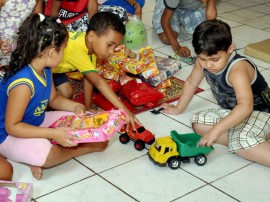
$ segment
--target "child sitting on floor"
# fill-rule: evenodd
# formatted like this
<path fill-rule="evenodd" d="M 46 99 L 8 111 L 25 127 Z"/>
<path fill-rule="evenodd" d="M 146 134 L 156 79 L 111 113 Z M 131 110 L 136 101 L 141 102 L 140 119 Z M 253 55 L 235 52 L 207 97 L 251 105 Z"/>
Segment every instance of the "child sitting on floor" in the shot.
<path fill-rule="evenodd" d="M 103 142 L 78 144 L 72 141 L 79 139 L 68 133 L 69 128 L 47 128 L 49 125 L 44 125 L 56 115 L 50 112 L 45 112 L 48 106 L 56 110 L 61 110 L 81 114 L 85 113 L 85 107 L 81 104 L 70 100 L 58 94 L 52 81 L 52 77 L 51 68 L 56 68 L 63 56 L 68 39 L 68 33 L 65 26 L 54 18 L 46 17 L 41 14 L 31 14 L 23 23 L 20 27 L 18 33 L 17 47 L 11 55 L 11 60 L 9 64 L 9 68 L 0 82 L 0 107 L 0 154 L 9 159 L 16 162 L 20 162 L 30 166 L 33 176 L 37 179 L 41 179 L 42 175 L 42 168 L 49 168 L 65 162 L 75 157 L 94 152 L 102 151 L 106 149 L 108 145 L 108 141 Z M 55 140 L 60 145 L 52 145 L 49 139 Z"/>
<path fill-rule="evenodd" d="M 191 100 L 198 86 L 204 77 L 205 77 L 220 108 L 204 110 L 193 115 L 192 120 L 192 126 L 195 132 L 202 135 L 202 137 L 199 144 L 209 146 L 213 143 L 217 143 L 229 146 L 229 152 L 234 153 L 241 157 L 270 167 L 270 142 L 266 141 L 270 138 L 270 90 L 266 81 L 254 63 L 247 58 L 238 54 L 234 50 L 234 46 L 232 43 L 232 37 L 229 25 L 219 20 L 209 20 L 200 24 L 195 30 L 192 43 L 197 57 L 195 65 L 191 73 L 184 84 L 182 95 L 176 106 L 167 104 L 163 105 L 165 113 L 172 114 L 179 114 L 183 112 Z"/>
<path fill-rule="evenodd" d="M 119 99 L 103 78 L 98 74 L 96 68 L 96 62 L 97 58 L 100 60 L 105 60 L 114 53 L 115 47 L 121 43 L 125 34 L 125 27 L 118 16 L 109 12 L 99 12 L 94 15 L 89 22 L 88 28 L 87 32 L 75 32 L 69 33 L 69 40 L 65 49 L 63 58 L 58 66 L 52 70 L 54 74 L 54 82 L 57 89 L 60 94 L 66 97 L 71 98 L 73 94 L 72 88 L 65 73 L 79 70 L 84 76 L 84 96 L 86 109 L 90 110 L 92 106 L 92 95 L 93 87 L 95 87 L 116 107 L 125 111 L 135 131 L 135 121 L 138 122 L 136 118 L 124 104 Z"/>

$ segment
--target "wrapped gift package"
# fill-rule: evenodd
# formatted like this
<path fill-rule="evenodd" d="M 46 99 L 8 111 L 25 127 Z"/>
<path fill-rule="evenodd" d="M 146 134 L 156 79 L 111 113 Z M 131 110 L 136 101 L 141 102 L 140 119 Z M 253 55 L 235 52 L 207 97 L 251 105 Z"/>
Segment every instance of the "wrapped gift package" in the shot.
<path fill-rule="evenodd" d="M 82 80 L 83 78 L 83 74 L 82 73 L 78 71 L 73 71 L 75 72 L 70 72 L 66 73 L 67 77 L 69 77 L 71 79 L 78 80 Z"/>
<path fill-rule="evenodd" d="M 107 80 L 108 85 L 111 87 L 113 91 L 117 93 L 120 89 L 121 87 L 121 86 L 120 82 L 118 82 L 114 80 Z"/>
<path fill-rule="evenodd" d="M 120 52 L 124 54 L 125 56 L 135 59 L 137 56 L 137 54 L 127 47 L 125 45 L 121 44 L 122 45 L 118 45 L 115 49 L 115 52 Z"/>
<path fill-rule="evenodd" d="M 163 82 L 168 79 L 172 76 L 181 68 L 181 64 L 180 61 L 168 59 L 166 59 L 162 62 L 164 63 L 157 63 L 159 68 L 159 74 L 155 76 L 151 77 L 147 79 L 141 74 L 140 77 L 146 82 L 155 87 L 162 83 Z"/>
<path fill-rule="evenodd" d="M 119 92 L 119 95 L 127 99 L 132 105 L 138 106 L 142 105 L 154 107 L 159 101 L 160 100 L 164 98 L 164 95 L 154 88 L 146 83 L 139 79 L 133 79 L 122 86 Z"/>
<path fill-rule="evenodd" d="M 94 104 L 103 109 L 107 111 L 110 110 L 115 110 L 118 108 L 116 107 L 106 98 L 100 93 L 94 93 L 92 98 L 93 104 Z M 131 111 L 133 110 L 133 106 L 126 100 L 123 98 L 119 97 L 120 101 Z"/>
<path fill-rule="evenodd" d="M 126 113 L 122 110 L 111 110 L 109 111 L 105 111 L 99 112 L 95 114 L 88 114 L 81 116 L 76 115 L 64 116 L 59 119 L 50 126 L 51 128 L 64 127 L 69 127 L 70 129 L 68 133 L 77 137 L 81 140 L 72 140 L 79 143 L 92 142 L 102 142 L 107 140 L 111 138 L 127 121 L 127 117 Z M 53 140 L 50 141 L 54 144 L 57 144 L 57 142 Z"/>
<path fill-rule="evenodd" d="M 140 61 L 142 61 L 146 66 L 145 70 L 141 72 L 141 74 L 139 75 L 143 76 L 144 79 L 147 79 L 151 77 L 155 76 L 159 74 L 159 70 L 155 60 L 154 52 L 152 48 L 153 47 L 148 46 L 148 47 L 141 48 L 138 53 Z"/>

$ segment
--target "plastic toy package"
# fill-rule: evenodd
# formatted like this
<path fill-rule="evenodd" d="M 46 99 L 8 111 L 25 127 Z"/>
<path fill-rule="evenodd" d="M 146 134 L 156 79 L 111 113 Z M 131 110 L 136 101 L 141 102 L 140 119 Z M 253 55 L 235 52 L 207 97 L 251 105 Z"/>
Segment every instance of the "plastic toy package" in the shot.
<path fill-rule="evenodd" d="M 126 33 L 124 37 L 123 42 L 127 47 L 134 51 L 139 49 L 142 47 L 146 46 L 147 42 L 147 33 L 144 25 L 140 19 L 135 15 L 128 17 L 128 21 L 126 24 Z"/>
<path fill-rule="evenodd" d="M 126 113 L 122 110 L 113 110 L 107 111 L 99 112 L 95 114 L 88 114 L 81 116 L 72 115 L 68 116 L 64 116 L 59 119 L 50 126 L 50 128 L 67 127 L 72 128 L 68 132 L 70 134 L 80 138 L 80 140 L 73 140 L 78 143 L 95 142 L 100 142 L 105 141 L 111 138 L 116 132 L 120 130 L 123 125 L 127 123 L 127 117 Z M 57 141 L 51 140 L 52 144 L 57 144 Z"/>
<path fill-rule="evenodd" d="M 0 201 L 7 202 L 29 202 L 31 199 L 32 190 L 33 186 L 32 183 L 16 182 L 8 181 L 4 181 L 0 180 Z"/>
<path fill-rule="evenodd" d="M 120 96 L 124 97 L 125 98 L 132 104 L 136 106 L 138 106 L 143 105 L 147 107 L 152 108 L 157 105 L 160 100 L 164 98 L 164 95 L 160 92 L 148 84 L 139 79 L 132 79 L 134 80 L 130 81 L 124 85 L 122 87 L 119 92 Z"/>

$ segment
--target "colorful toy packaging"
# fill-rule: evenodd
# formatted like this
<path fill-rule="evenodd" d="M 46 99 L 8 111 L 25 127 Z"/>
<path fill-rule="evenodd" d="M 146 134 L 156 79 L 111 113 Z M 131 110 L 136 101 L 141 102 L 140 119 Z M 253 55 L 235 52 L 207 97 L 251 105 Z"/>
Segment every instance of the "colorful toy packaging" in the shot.
<path fill-rule="evenodd" d="M 30 202 L 31 198 L 32 190 L 33 186 L 32 183 L 16 182 L 8 181 L 4 181 L 0 180 L 0 201 L 3 202 Z"/>
<path fill-rule="evenodd" d="M 157 65 L 154 58 L 154 53 L 152 48 L 148 46 L 149 47 L 142 48 L 139 50 L 138 55 L 132 51 L 124 45 L 119 45 L 115 50 L 114 54 L 109 58 L 107 62 L 101 64 L 97 64 L 97 69 L 100 75 L 101 75 L 106 79 L 113 79 L 117 81 L 127 73 L 129 73 L 133 75 L 143 74 L 146 79 L 152 76 L 156 76 L 159 72 Z"/>
<path fill-rule="evenodd" d="M 141 78 L 146 82 L 155 87 L 156 87 L 161 84 L 167 80 L 172 76 L 180 69 L 181 69 L 181 65 L 180 61 L 173 59 L 169 58 L 165 58 L 157 57 L 156 55 L 155 59 L 156 65 L 157 63 L 157 68 L 159 69 L 159 73 L 156 75 L 151 75 L 151 76 L 147 78 L 142 74 L 140 74 L 140 78 Z"/>
<path fill-rule="evenodd" d="M 153 47 L 148 46 L 148 47 L 141 48 L 138 53 L 140 61 L 141 61 L 146 65 L 145 70 L 142 71 L 139 75 L 143 77 L 145 79 L 147 79 L 151 77 L 156 76 L 159 74 L 159 70 L 155 60 L 154 52 L 152 48 Z"/>
<path fill-rule="evenodd" d="M 70 129 L 69 134 L 73 135 L 80 138 L 80 140 L 73 140 L 78 143 L 95 142 L 100 142 L 105 141 L 111 138 L 116 132 L 120 130 L 123 125 L 127 122 L 127 117 L 126 113 L 122 110 L 112 110 L 108 111 L 99 112 L 95 114 L 88 114 L 81 116 L 72 115 L 68 116 L 64 116 L 59 119 L 50 126 L 51 128 L 64 127 L 69 127 Z M 50 141 L 54 144 L 57 144 L 57 142 L 53 140 Z"/>

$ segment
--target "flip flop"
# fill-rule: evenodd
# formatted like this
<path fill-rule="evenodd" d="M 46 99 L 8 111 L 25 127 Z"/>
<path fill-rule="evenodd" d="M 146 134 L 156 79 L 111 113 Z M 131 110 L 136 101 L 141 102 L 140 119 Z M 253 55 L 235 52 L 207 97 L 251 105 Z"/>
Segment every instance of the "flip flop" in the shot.
<path fill-rule="evenodd" d="M 164 108 L 162 106 L 161 108 L 152 110 L 150 112 L 154 114 L 160 114 L 163 109 L 164 111 Z"/>

